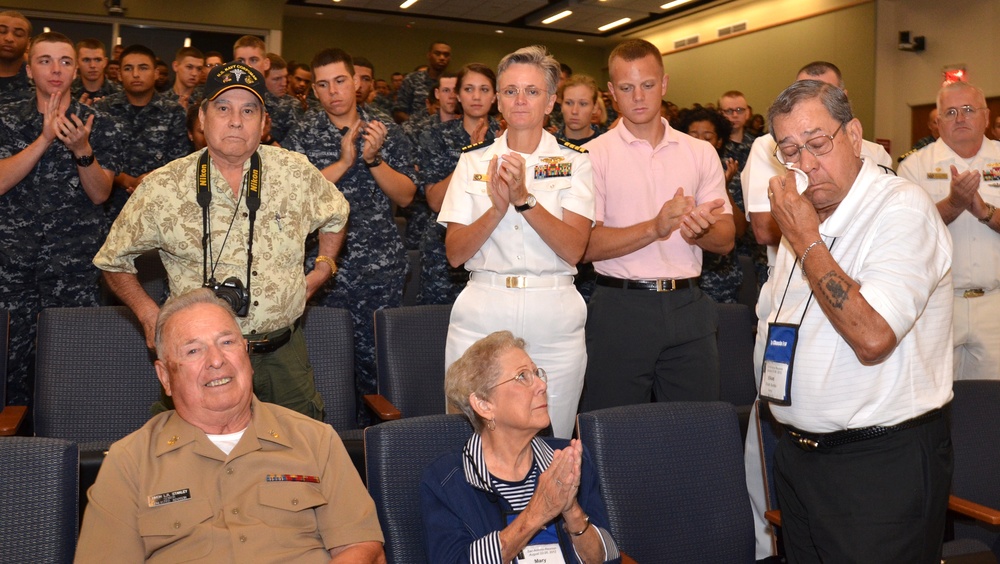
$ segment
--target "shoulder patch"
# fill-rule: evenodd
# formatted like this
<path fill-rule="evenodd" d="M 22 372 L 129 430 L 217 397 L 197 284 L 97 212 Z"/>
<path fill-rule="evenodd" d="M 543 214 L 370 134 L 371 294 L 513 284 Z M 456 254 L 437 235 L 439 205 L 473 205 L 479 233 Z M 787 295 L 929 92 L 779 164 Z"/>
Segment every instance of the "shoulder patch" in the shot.
<path fill-rule="evenodd" d="M 561 138 L 557 138 L 558 143 L 563 146 L 571 149 L 580 153 L 588 153 L 588 150 L 565 139 Z"/>
<path fill-rule="evenodd" d="M 461 150 L 463 153 L 468 152 L 489 146 L 495 142 L 495 137 L 494 139 L 484 140 L 483 142 L 471 144 L 464 147 L 463 146 Z"/>

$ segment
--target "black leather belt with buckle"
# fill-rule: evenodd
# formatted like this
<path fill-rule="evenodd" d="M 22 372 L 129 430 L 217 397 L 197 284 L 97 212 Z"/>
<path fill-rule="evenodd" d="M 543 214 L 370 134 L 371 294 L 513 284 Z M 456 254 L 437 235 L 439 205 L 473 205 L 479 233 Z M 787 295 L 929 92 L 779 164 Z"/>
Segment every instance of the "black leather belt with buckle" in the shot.
<path fill-rule="evenodd" d="M 823 448 L 829 448 L 880 437 L 890 433 L 915 427 L 938 419 L 941 415 L 941 409 L 935 409 L 917 417 L 892 426 L 874 426 L 827 433 L 810 433 L 786 426 L 786 430 L 795 444 L 804 450 L 811 451 Z"/>
<path fill-rule="evenodd" d="M 249 354 L 265 354 L 273 352 L 277 350 L 289 342 L 292 332 L 293 327 L 288 327 L 260 336 L 254 334 L 255 340 L 247 339 L 247 349 Z"/>
<path fill-rule="evenodd" d="M 602 286 L 623 289 L 629 289 L 662 292 L 668 292 L 697 286 L 697 278 L 679 279 L 660 279 L 634 280 L 622 279 L 598 274 L 596 277 L 596 284 Z"/>

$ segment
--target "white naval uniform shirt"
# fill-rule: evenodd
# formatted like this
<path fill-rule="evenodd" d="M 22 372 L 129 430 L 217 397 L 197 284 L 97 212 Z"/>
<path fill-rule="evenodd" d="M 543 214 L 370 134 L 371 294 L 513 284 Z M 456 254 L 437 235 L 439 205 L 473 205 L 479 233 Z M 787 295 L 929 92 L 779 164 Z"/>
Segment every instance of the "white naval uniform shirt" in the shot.
<path fill-rule="evenodd" d="M 937 202 L 947 197 L 950 190 L 951 177 L 950 166 L 954 165 L 960 173 L 974 169 L 982 173 L 979 192 L 985 202 L 1000 207 L 1000 142 L 984 138 L 982 146 L 977 154 L 971 159 L 963 159 L 951 150 L 941 138 L 906 158 L 899 167 L 899 175 L 923 187 L 928 193 L 933 201 Z M 989 291 L 1000 288 L 1000 234 L 980 222 L 968 212 L 962 212 L 948 227 L 954 243 L 953 276 L 956 290 L 979 288 Z"/>
<path fill-rule="evenodd" d="M 593 221 L 595 214 L 595 208 L 590 155 L 560 144 L 553 135 L 543 131 L 540 143 L 533 153 L 525 155 L 525 182 L 527 191 L 536 197 L 537 203 L 557 218 L 563 218 L 563 210 L 571 211 Z M 509 206 L 506 214 L 479 251 L 465 263 L 466 269 L 473 272 L 482 271 L 500 274 L 541 276 L 556 275 L 575 275 L 577 266 L 563 260 L 537 234 L 521 213 Z M 457 165 L 438 216 L 438 222 L 445 225 L 452 222 L 469 225 L 489 210 L 492 204 L 488 194 L 487 177 L 490 160 L 496 155 L 503 155 L 513 151 L 507 147 L 505 133 L 488 145 L 463 153 Z M 554 171 L 550 165 L 568 165 L 568 170 Z"/>

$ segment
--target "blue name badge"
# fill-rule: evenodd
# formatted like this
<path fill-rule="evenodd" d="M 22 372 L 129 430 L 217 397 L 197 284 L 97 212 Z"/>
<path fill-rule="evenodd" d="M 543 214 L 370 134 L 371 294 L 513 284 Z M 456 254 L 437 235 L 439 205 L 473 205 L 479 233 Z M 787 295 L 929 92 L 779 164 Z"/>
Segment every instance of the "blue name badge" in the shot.
<path fill-rule="evenodd" d="M 767 343 L 765 348 L 760 389 L 760 397 L 765 400 L 780 405 L 791 405 L 790 391 L 792 371 L 799 326 L 791 324 L 771 323 L 768 328 Z"/>
<path fill-rule="evenodd" d="M 560 547 L 558 535 L 555 522 L 549 524 L 532 538 L 527 545 L 517 557 L 516 564 L 566 564 Z M 507 514 L 508 525 L 516 518 L 517 514 Z"/>

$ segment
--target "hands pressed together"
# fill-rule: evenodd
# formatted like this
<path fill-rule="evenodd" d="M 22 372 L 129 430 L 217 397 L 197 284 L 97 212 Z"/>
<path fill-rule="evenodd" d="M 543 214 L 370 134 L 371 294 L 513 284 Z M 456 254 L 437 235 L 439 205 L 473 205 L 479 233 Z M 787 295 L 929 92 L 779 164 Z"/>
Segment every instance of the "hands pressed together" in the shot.
<path fill-rule="evenodd" d="M 489 179 L 487 183 L 488 193 L 495 210 L 502 215 L 506 213 L 510 204 L 519 205 L 525 201 L 528 194 L 525 182 L 526 161 L 521 155 L 512 152 L 501 156 L 495 156 L 491 159 L 488 169 Z"/>

